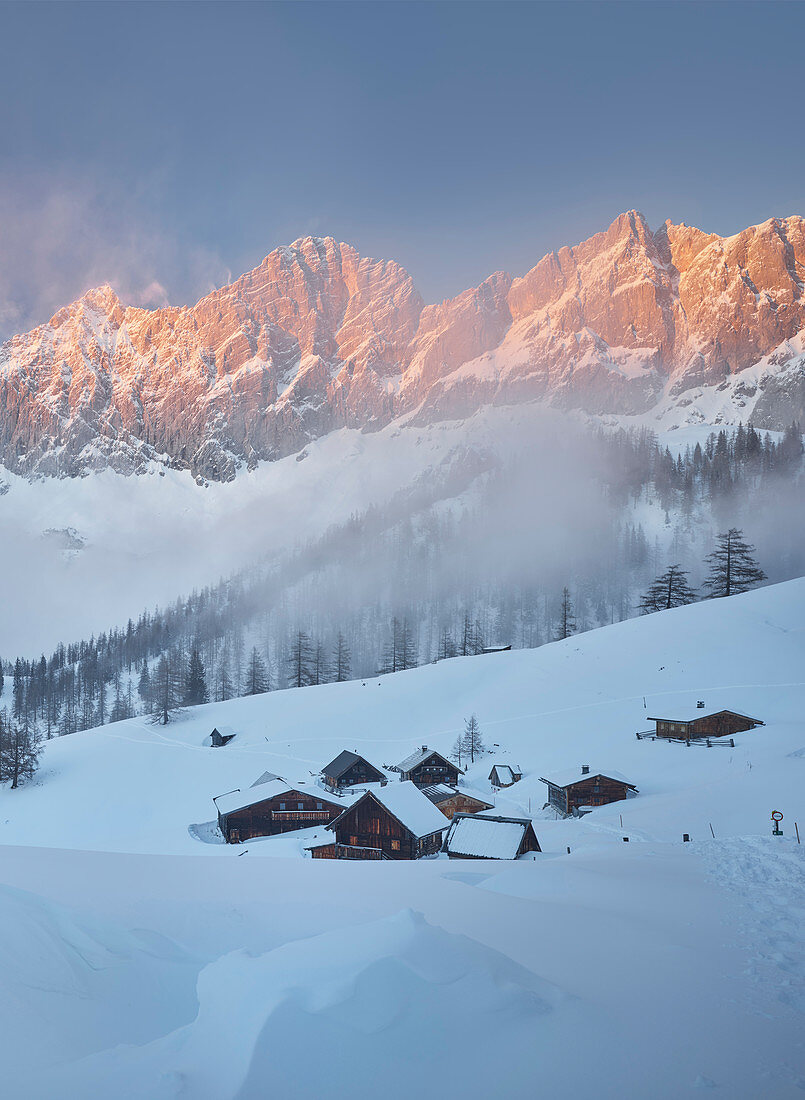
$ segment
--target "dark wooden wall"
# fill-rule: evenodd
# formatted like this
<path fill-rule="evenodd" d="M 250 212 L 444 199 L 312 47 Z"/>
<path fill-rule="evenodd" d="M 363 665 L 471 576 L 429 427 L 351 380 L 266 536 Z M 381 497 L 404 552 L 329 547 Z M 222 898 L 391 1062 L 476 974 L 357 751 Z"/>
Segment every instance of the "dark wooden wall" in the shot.
<path fill-rule="evenodd" d="M 757 725 L 753 720 L 737 714 L 727 713 L 710 715 L 695 719 L 691 723 L 691 736 L 713 737 L 726 736 L 752 729 Z"/>
<path fill-rule="evenodd" d="M 276 796 L 249 807 L 219 816 L 219 825 L 228 843 L 241 842 L 257 837 L 272 835 L 327 824 L 336 818 L 343 811 L 343 806 L 330 803 L 320 794 L 293 791 L 285 795 Z M 286 809 L 280 809 L 282 803 Z"/>
<path fill-rule="evenodd" d="M 438 833 L 419 841 L 381 805 L 368 795 L 344 814 L 334 830 L 337 843 L 348 846 L 380 849 L 391 859 L 415 859 L 439 850 L 442 836 Z"/>
<path fill-rule="evenodd" d="M 567 796 L 567 812 L 571 812 L 575 808 L 579 806 L 599 806 L 626 799 L 628 790 L 627 785 L 621 782 L 603 777 L 588 776 L 566 788 Z"/>
<path fill-rule="evenodd" d="M 434 759 L 429 758 L 407 773 L 409 779 L 421 789 L 425 787 L 441 783 L 453 786 L 458 785 L 459 772 L 457 768 L 451 764 L 445 765 L 438 758 Z"/>

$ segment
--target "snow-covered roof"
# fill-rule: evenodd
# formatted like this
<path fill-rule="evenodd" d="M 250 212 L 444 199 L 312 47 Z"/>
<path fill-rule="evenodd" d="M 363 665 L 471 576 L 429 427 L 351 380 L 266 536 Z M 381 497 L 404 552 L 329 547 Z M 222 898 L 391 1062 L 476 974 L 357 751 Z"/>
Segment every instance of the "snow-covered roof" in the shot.
<path fill-rule="evenodd" d="M 459 815 L 453 819 L 444 849 L 450 854 L 470 857 L 496 859 L 515 859 L 530 822 L 527 818 L 506 818 L 474 815 L 464 816 Z"/>
<path fill-rule="evenodd" d="M 391 783 L 383 787 L 379 787 L 362 797 L 372 797 L 383 806 L 406 828 L 418 839 L 443 831 L 448 827 L 446 818 L 412 781 L 405 781 L 398 783 Z M 338 822 L 330 823 L 330 829 Z"/>
<path fill-rule="evenodd" d="M 455 766 L 436 750 L 431 749 L 426 746 L 422 746 L 397 765 L 400 772 L 409 772 L 429 757 L 434 754 L 438 756 L 453 768 Z"/>
<path fill-rule="evenodd" d="M 341 777 L 345 772 L 357 762 L 362 761 L 372 767 L 374 771 L 380 772 L 363 757 L 349 750 L 343 750 L 337 757 L 322 769 L 322 774 L 337 779 Z"/>
<path fill-rule="evenodd" d="M 339 805 L 330 795 L 326 795 L 317 787 L 300 784 L 293 786 L 282 780 L 269 780 L 257 786 L 216 796 L 213 800 L 219 813 L 225 815 L 293 791 L 297 791 L 301 794 L 306 794 L 319 800 L 331 804 Z"/>
<path fill-rule="evenodd" d="M 557 787 L 563 788 L 579 782 L 590 780 L 599 776 L 615 780 L 626 784 L 631 787 L 635 785 L 621 773 L 612 769 L 602 770 L 597 770 L 591 767 L 588 773 L 583 773 L 580 767 L 567 769 L 540 777 L 542 781 Z"/>
<path fill-rule="evenodd" d="M 516 777 L 519 773 L 519 770 L 512 768 L 512 766 L 504 764 L 494 764 L 492 770 L 496 772 L 498 777 L 503 783 L 512 784 L 516 781 Z"/>
<path fill-rule="evenodd" d="M 727 708 L 722 709 L 705 713 L 698 713 L 692 717 L 678 718 L 660 718 L 650 717 L 645 720 L 650 721 L 665 721 L 683 724 L 687 724 L 707 718 L 710 718 L 725 714 L 735 715 L 753 722 L 760 726 L 766 724 L 761 720 L 753 717 Z"/>
<path fill-rule="evenodd" d="M 250 786 L 253 788 L 265 783 L 282 779 L 282 777 L 269 771 L 264 771 Z"/>

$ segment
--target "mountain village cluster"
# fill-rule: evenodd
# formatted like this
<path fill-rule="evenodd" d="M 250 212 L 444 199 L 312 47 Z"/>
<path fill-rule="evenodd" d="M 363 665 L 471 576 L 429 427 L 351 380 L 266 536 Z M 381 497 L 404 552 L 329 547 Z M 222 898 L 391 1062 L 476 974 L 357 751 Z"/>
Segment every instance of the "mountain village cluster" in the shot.
<path fill-rule="evenodd" d="M 316 838 L 305 850 L 313 859 L 384 860 L 413 860 L 445 853 L 449 858 L 512 860 L 542 852 L 530 816 L 501 816 L 477 789 L 465 785 L 460 763 L 423 744 L 401 762 L 379 768 L 354 751 L 344 750 L 322 768 L 312 784 L 304 780 L 294 783 L 266 770 L 246 790 L 236 790 L 214 796 L 220 840 L 237 845 L 252 839 L 322 827 L 332 835 Z M 612 769 L 600 770 L 584 765 L 539 777 L 547 785 L 547 800 L 543 808 L 557 817 L 581 817 L 598 807 L 637 796 L 639 790 L 627 777 Z M 734 735 L 765 724 L 759 719 L 728 710 L 686 718 L 654 718 L 655 730 L 635 733 L 638 739 L 659 739 L 687 746 L 734 744 Z M 495 761 L 487 777 L 492 795 L 521 781 L 524 772 L 513 764 Z M 473 760 L 486 752 L 475 715 L 468 720 L 462 744 Z M 224 748 L 237 734 L 214 729 L 206 742 L 212 748 Z"/>

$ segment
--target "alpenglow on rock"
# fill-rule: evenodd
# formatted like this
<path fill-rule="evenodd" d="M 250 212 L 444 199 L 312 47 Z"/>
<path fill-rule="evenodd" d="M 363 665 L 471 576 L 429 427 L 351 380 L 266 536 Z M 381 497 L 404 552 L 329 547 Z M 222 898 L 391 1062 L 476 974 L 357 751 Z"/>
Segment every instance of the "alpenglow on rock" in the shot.
<path fill-rule="evenodd" d="M 239 466 L 298 452 L 311 440 L 344 426 L 374 430 L 405 414 L 425 422 L 464 417 L 484 405 L 541 400 L 594 413 L 637 413 L 702 386 L 716 386 L 765 357 L 771 357 L 754 407 L 757 426 L 782 427 L 805 407 L 805 357 L 800 335 L 805 327 L 805 219 L 770 220 L 727 239 L 668 222 L 652 234 L 643 216 L 633 210 L 584 243 L 549 254 L 521 279 L 500 272 L 450 301 L 426 307 L 407 272 L 394 262 L 363 258 L 349 245 L 310 236 L 271 253 L 260 266 L 190 307 L 149 310 L 124 306 L 108 285 L 92 291 L 31 332 L 14 337 L 0 349 L 0 463 L 21 474 L 72 476 L 107 467 L 134 473 L 155 459 L 211 479 L 230 480 Z"/>

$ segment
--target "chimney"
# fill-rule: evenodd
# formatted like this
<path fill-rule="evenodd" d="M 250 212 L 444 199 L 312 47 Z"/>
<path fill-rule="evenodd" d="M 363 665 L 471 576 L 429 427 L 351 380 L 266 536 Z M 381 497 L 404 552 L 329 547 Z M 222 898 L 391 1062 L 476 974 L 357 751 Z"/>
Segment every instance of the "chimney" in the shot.
<path fill-rule="evenodd" d="M 581 771 L 582 775 L 586 775 L 589 774 L 590 770 L 590 766 L 587 764 L 581 766 Z"/>
<path fill-rule="evenodd" d="M 427 745 L 422 745 L 421 747 L 421 751 L 427 751 Z"/>

